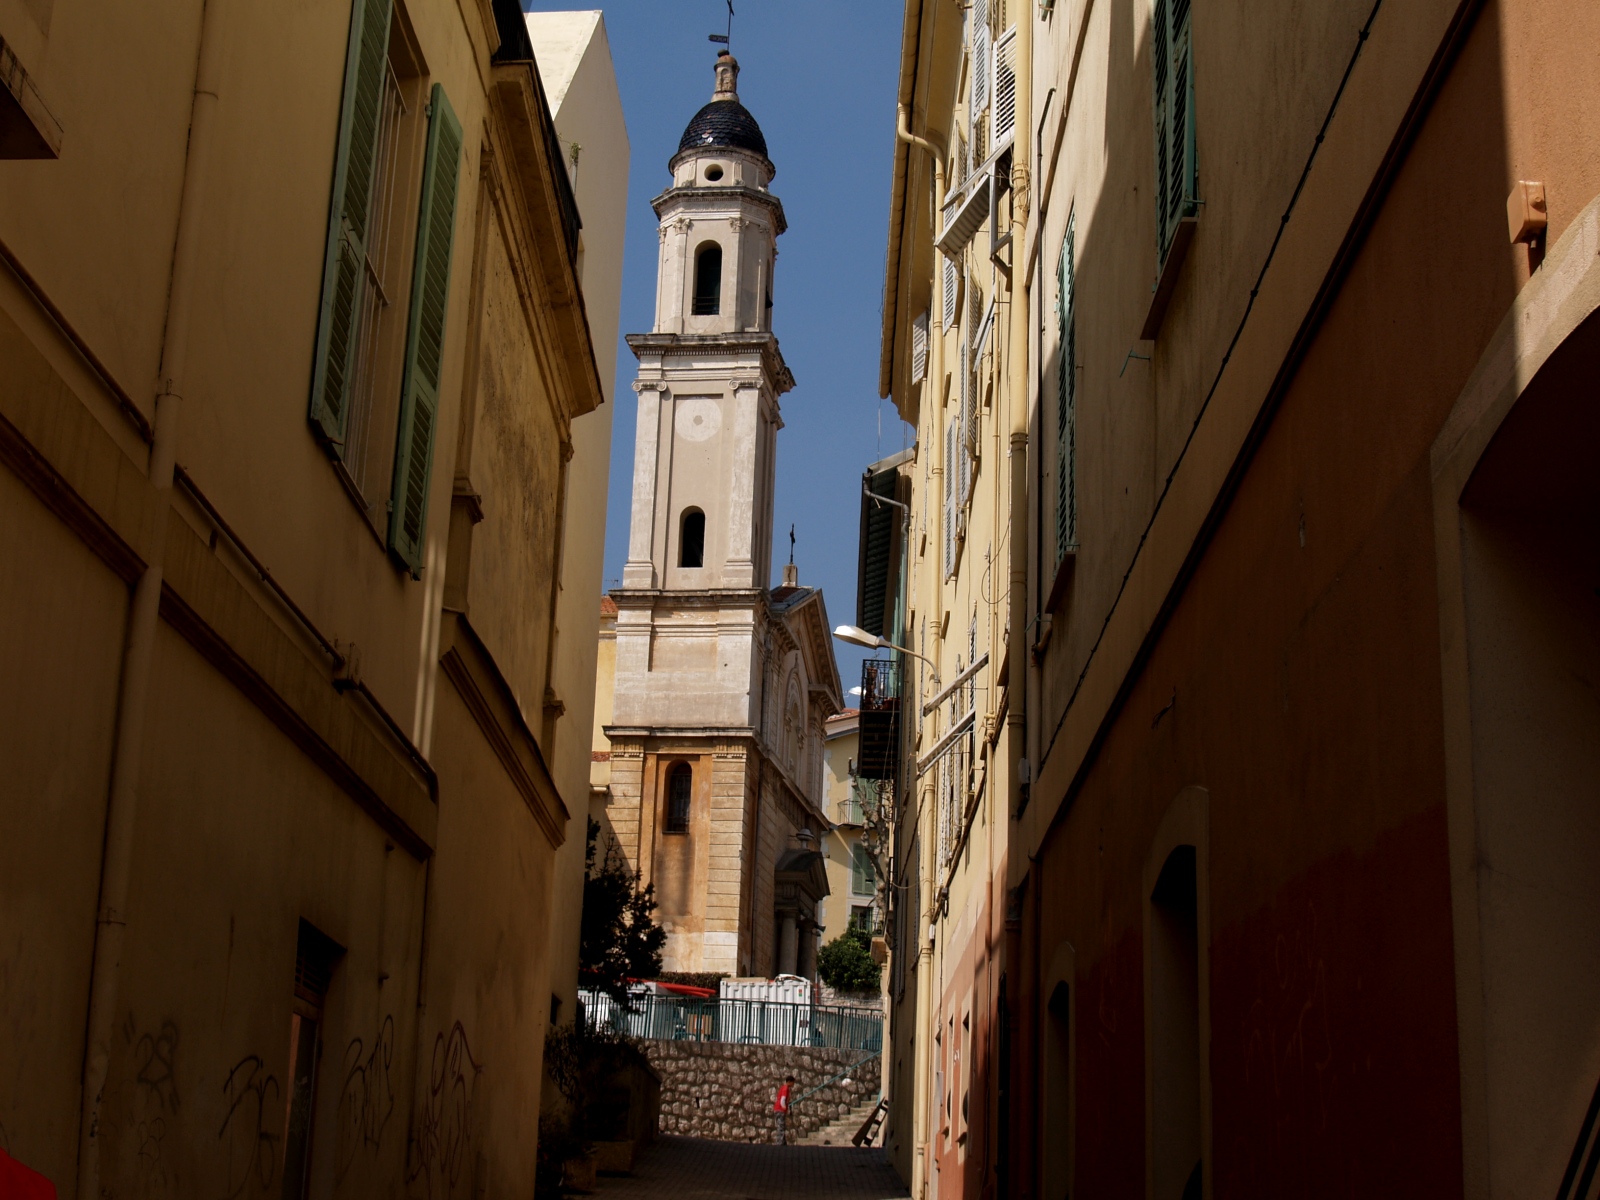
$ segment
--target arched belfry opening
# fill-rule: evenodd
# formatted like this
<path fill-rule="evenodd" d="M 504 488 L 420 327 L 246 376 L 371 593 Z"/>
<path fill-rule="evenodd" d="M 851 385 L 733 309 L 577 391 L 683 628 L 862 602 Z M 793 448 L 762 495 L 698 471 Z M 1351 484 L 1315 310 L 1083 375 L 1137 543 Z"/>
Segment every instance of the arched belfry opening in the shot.
<path fill-rule="evenodd" d="M 704 564 L 704 549 L 706 520 L 704 512 L 697 508 L 688 508 L 682 516 L 678 565 L 682 568 L 701 568 Z"/>
<path fill-rule="evenodd" d="M 707 243 L 696 252 L 692 314 L 697 316 L 720 315 L 723 252 L 721 246 L 716 243 Z"/>

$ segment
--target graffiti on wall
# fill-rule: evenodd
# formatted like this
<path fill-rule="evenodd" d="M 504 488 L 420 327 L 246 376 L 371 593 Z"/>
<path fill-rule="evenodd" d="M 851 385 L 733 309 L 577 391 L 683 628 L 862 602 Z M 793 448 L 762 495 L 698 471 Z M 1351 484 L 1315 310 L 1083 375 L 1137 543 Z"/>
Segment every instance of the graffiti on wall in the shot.
<path fill-rule="evenodd" d="M 264 1190 L 271 1184 L 277 1163 L 276 1147 L 281 1138 L 285 1102 L 277 1076 L 267 1072 L 262 1057 L 252 1054 L 241 1058 L 227 1074 L 222 1087 L 227 1107 L 218 1137 L 223 1144 L 223 1157 L 226 1170 L 224 1200 L 236 1200 L 255 1180 Z"/>
<path fill-rule="evenodd" d="M 344 1053 L 342 1082 L 338 1110 L 337 1180 L 341 1182 L 363 1149 L 376 1154 L 395 1106 L 391 1071 L 393 1064 L 395 1041 L 394 1018 L 387 1014 L 369 1043 L 358 1037 L 351 1040 Z"/>
<path fill-rule="evenodd" d="M 120 1028 L 127 1049 L 132 1077 L 131 1082 L 108 1089 L 108 1095 L 116 1098 L 105 1106 L 125 1113 L 122 1124 L 127 1136 L 124 1153 L 131 1154 L 133 1194 L 144 1197 L 167 1196 L 176 1182 L 175 1171 L 166 1158 L 165 1143 L 176 1127 L 181 1105 L 178 1083 L 177 1060 L 180 1037 L 176 1021 L 167 1018 L 153 1028 L 143 1028 L 131 1010 Z"/>
<path fill-rule="evenodd" d="M 413 1150 L 414 1160 L 408 1179 L 420 1183 L 426 1196 L 448 1197 L 469 1192 L 474 1184 L 467 1168 L 475 1141 L 476 1091 L 484 1067 L 472 1055 L 463 1025 L 457 1020 L 448 1033 L 437 1034 L 430 1067 L 428 1089 L 420 1112 Z"/>

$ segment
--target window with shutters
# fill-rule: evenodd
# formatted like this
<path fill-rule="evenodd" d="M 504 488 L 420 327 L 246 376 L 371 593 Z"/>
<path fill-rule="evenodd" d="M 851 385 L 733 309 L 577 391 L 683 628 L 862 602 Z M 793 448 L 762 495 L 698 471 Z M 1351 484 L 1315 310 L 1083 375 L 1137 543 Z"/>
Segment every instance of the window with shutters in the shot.
<path fill-rule="evenodd" d="M 1158 263 L 1164 263 L 1180 220 L 1194 216 L 1197 208 L 1197 174 L 1194 113 L 1194 90 L 1190 0 L 1154 0 L 1152 40 L 1156 168 Z"/>
<path fill-rule="evenodd" d="M 354 0 L 342 97 L 309 416 L 351 494 L 399 562 L 419 577 L 442 371 L 445 324 L 459 184 L 462 131 L 441 85 L 426 88 L 424 65 L 396 4 L 389 0 Z"/>
<path fill-rule="evenodd" d="M 353 7 L 326 257 L 311 419 L 340 470 L 345 484 L 375 527 L 382 527 L 391 473 L 405 327 L 405 280 L 411 257 L 410 223 L 413 219 L 426 97 L 420 58 L 390 0 L 358 0 Z"/>
<path fill-rule="evenodd" d="M 1076 386 L 1074 290 L 1075 218 L 1074 214 L 1069 216 L 1059 262 L 1057 310 L 1059 350 L 1056 437 L 1056 560 L 1057 567 L 1069 552 L 1076 551 L 1078 543 L 1075 468 L 1075 410 Z"/>
<path fill-rule="evenodd" d="M 1017 102 L 1016 57 L 1016 29 L 1007 31 L 995 44 L 992 75 L 993 99 L 991 110 L 991 146 L 1001 148 L 1014 140 Z"/>
<path fill-rule="evenodd" d="M 857 895 L 872 895 L 876 888 L 876 874 L 872 858 L 865 846 L 858 844 L 853 847 L 852 858 L 852 892 Z"/>
<path fill-rule="evenodd" d="M 282 1190 L 283 1200 L 301 1200 L 308 1192 L 318 1063 L 321 1056 L 321 1034 L 323 1015 L 334 970 L 344 950 L 308 923 L 301 920 L 298 934 L 286 1080 L 286 1123 L 284 1127 Z"/>
<path fill-rule="evenodd" d="M 943 569 L 946 577 L 953 575 L 955 568 L 955 537 L 956 511 L 955 490 L 959 468 L 957 460 L 958 452 L 958 417 L 953 416 L 948 422 L 946 428 L 943 474 Z"/>
<path fill-rule="evenodd" d="M 921 382 L 926 377 L 929 328 L 929 314 L 924 312 L 915 318 L 912 324 L 912 349 L 911 380 L 913 384 Z"/>
<path fill-rule="evenodd" d="M 959 284 L 959 272 L 954 259 L 949 256 L 942 256 L 941 296 L 942 302 L 942 326 L 947 332 L 954 325 L 957 313 Z"/>
<path fill-rule="evenodd" d="M 992 53 L 992 45 L 988 11 L 988 0 L 972 0 L 970 42 L 971 86 L 969 102 L 969 127 L 974 145 L 978 143 L 979 119 L 988 107 L 990 96 L 990 76 Z"/>

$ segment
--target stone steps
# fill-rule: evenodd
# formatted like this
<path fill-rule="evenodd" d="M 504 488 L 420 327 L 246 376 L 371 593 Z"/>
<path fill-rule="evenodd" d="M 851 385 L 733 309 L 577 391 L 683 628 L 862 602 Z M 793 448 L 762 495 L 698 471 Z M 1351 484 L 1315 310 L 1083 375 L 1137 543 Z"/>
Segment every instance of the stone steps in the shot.
<path fill-rule="evenodd" d="M 858 1105 L 843 1116 L 796 1144 L 812 1146 L 852 1146 L 852 1139 L 880 1100 L 875 1096 Z M 881 1126 L 876 1137 L 865 1145 L 876 1145 L 881 1144 Z"/>

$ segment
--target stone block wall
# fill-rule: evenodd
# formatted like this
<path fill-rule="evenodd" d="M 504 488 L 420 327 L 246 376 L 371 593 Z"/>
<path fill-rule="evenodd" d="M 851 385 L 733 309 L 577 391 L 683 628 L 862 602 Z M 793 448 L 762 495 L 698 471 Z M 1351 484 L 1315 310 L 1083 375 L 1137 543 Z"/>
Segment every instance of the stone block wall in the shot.
<path fill-rule="evenodd" d="M 639 1043 L 662 1080 L 660 1128 L 662 1133 L 743 1142 L 769 1142 L 773 1135 L 772 1103 L 785 1074 L 796 1076 L 795 1098 L 861 1060 L 863 1051 L 688 1041 L 646 1040 Z M 850 1069 L 848 1085 L 840 1079 L 792 1108 L 788 1125 L 791 1143 L 815 1132 L 880 1094 L 880 1055 Z"/>

